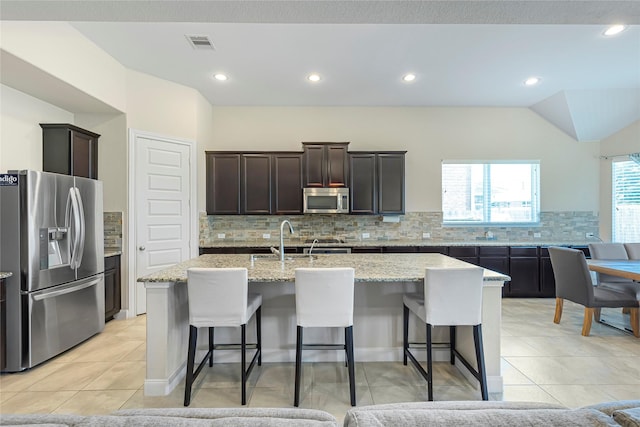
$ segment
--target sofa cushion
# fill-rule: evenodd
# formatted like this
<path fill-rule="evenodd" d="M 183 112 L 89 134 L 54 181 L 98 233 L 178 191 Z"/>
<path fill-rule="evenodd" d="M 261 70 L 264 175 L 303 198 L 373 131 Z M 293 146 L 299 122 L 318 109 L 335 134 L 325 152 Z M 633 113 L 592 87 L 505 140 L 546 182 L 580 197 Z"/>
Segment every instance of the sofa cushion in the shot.
<path fill-rule="evenodd" d="M 169 417 L 186 419 L 192 421 L 202 420 L 213 426 L 223 425 L 232 426 L 251 426 L 255 425 L 266 426 L 338 426 L 337 419 L 325 411 L 309 409 L 279 408 L 164 408 L 149 408 L 147 409 L 139 409 L 123 410 L 115 412 L 111 415 L 122 417 Z"/>
<path fill-rule="evenodd" d="M 640 427 L 640 407 L 614 411 L 613 416 L 614 420 L 619 424 L 624 427 Z"/>
<path fill-rule="evenodd" d="M 543 425 L 566 426 L 613 426 L 617 425 L 611 417 L 595 409 L 569 409 L 560 405 L 534 402 L 462 401 L 458 402 L 419 402 L 379 405 L 351 409 L 346 413 L 344 427 L 395 426 L 393 427 L 434 425 L 445 426 L 470 426 L 481 425 L 502 426 Z"/>
<path fill-rule="evenodd" d="M 75 426 L 85 418 L 79 415 L 51 414 L 3 414 L 0 417 L 0 425 L 5 426 L 31 425 L 46 426 L 55 426 L 57 427 L 62 426 L 66 427 L 71 426 Z"/>
<path fill-rule="evenodd" d="M 584 409 L 595 409 L 605 413 L 606 414 L 611 416 L 615 411 L 628 409 L 633 408 L 640 408 L 640 400 L 619 400 L 621 401 L 616 401 L 600 403 L 586 406 L 582 407 Z"/>

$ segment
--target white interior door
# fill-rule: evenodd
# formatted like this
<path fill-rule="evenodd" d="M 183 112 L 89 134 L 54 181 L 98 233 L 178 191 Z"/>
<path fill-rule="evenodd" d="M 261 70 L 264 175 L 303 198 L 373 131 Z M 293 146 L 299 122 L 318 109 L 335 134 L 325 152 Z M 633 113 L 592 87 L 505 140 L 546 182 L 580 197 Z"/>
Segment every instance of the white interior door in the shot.
<path fill-rule="evenodd" d="M 135 140 L 135 194 L 136 238 L 135 242 L 136 254 L 136 277 L 140 277 L 174 265 L 190 258 L 190 235 L 192 216 L 190 211 L 191 183 L 190 149 L 189 145 L 138 135 Z M 136 314 L 146 313 L 146 292 L 143 284 L 136 281 L 135 310 Z"/>

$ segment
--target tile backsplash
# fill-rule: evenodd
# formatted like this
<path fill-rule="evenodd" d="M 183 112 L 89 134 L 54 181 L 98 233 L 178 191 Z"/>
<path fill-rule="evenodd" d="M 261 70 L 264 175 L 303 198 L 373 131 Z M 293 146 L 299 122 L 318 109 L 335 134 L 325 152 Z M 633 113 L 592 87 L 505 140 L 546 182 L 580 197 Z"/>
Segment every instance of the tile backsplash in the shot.
<path fill-rule="evenodd" d="M 122 250 L 122 224 L 123 212 L 103 212 L 104 224 L 104 247 L 109 249 Z"/>
<path fill-rule="evenodd" d="M 270 234 L 270 239 L 278 240 L 280 232 L 279 227 L 282 220 L 289 219 L 293 226 L 298 239 L 335 237 L 351 241 L 361 240 L 363 232 L 369 234 L 369 240 L 423 239 L 423 233 L 429 233 L 431 241 L 470 241 L 484 237 L 486 232 L 491 232 L 496 241 L 584 241 L 586 233 L 598 234 L 599 220 L 598 215 L 590 211 L 565 211 L 563 212 L 541 212 L 541 220 L 539 226 L 472 227 L 462 226 L 452 227 L 442 226 L 442 212 L 410 212 L 400 216 L 398 222 L 384 222 L 382 216 L 338 215 L 256 216 L 229 216 L 200 214 L 200 246 L 206 246 L 221 241 L 217 234 L 224 234 L 225 241 L 247 241 L 263 239 L 263 234 Z"/>

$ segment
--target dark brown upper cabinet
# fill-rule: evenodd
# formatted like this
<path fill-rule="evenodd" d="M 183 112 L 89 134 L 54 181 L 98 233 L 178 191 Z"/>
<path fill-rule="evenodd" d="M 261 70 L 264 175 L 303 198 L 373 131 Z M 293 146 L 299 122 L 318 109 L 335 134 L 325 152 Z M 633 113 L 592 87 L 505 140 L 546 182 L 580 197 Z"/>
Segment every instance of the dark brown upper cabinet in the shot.
<path fill-rule="evenodd" d="M 304 152 L 304 187 L 347 187 L 348 177 L 348 142 L 332 143 L 317 143 L 303 142 Z"/>
<path fill-rule="evenodd" d="M 273 201 L 273 213 L 281 215 L 288 214 L 302 214 L 303 210 L 302 187 L 303 178 L 302 177 L 303 164 L 302 162 L 303 154 L 298 152 L 293 152 L 289 153 L 273 153 L 273 170 L 272 170 L 274 194 Z"/>
<path fill-rule="evenodd" d="M 207 214 L 240 214 L 240 165 L 241 155 L 237 153 L 206 152 L 206 206 Z"/>
<path fill-rule="evenodd" d="M 98 178 L 98 149 L 97 145 L 100 135 L 70 124 L 52 124 L 40 123 L 43 134 L 43 171 L 96 179 Z"/>
<path fill-rule="evenodd" d="M 404 157 L 406 152 L 349 152 L 349 158 L 350 182 L 349 180 L 351 214 L 405 214 L 405 196 Z"/>
<path fill-rule="evenodd" d="M 246 152 L 240 153 L 218 152 L 206 152 L 206 180 L 207 214 L 239 214 L 254 215 L 277 214 L 301 214 L 303 209 L 302 196 L 302 152 Z"/>
<path fill-rule="evenodd" d="M 241 167 L 242 175 L 240 191 L 241 197 L 241 214 L 268 214 L 272 213 L 272 197 L 271 164 L 272 162 L 270 154 L 241 154 Z"/>

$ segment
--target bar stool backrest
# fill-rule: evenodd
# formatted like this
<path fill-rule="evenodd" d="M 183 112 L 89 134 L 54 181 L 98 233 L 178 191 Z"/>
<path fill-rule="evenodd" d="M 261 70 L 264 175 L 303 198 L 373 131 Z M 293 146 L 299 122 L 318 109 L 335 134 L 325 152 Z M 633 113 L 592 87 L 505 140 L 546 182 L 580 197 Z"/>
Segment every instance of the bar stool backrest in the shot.
<path fill-rule="evenodd" d="M 248 319 L 247 311 L 248 279 L 248 273 L 246 268 L 189 268 L 187 272 L 188 278 L 187 286 L 189 307 L 189 324 L 198 327 L 236 327 L 247 323 Z"/>
<path fill-rule="evenodd" d="M 482 313 L 483 268 L 477 267 L 453 268 L 434 268 L 430 267 L 425 270 L 424 290 L 426 317 L 426 323 L 433 325 L 447 325 L 451 326 L 462 325 L 481 325 Z"/>
<path fill-rule="evenodd" d="M 347 327 L 353 325 L 354 286 L 355 272 L 353 268 L 296 268 L 295 273 L 295 293 L 297 326 L 308 327 Z"/>

